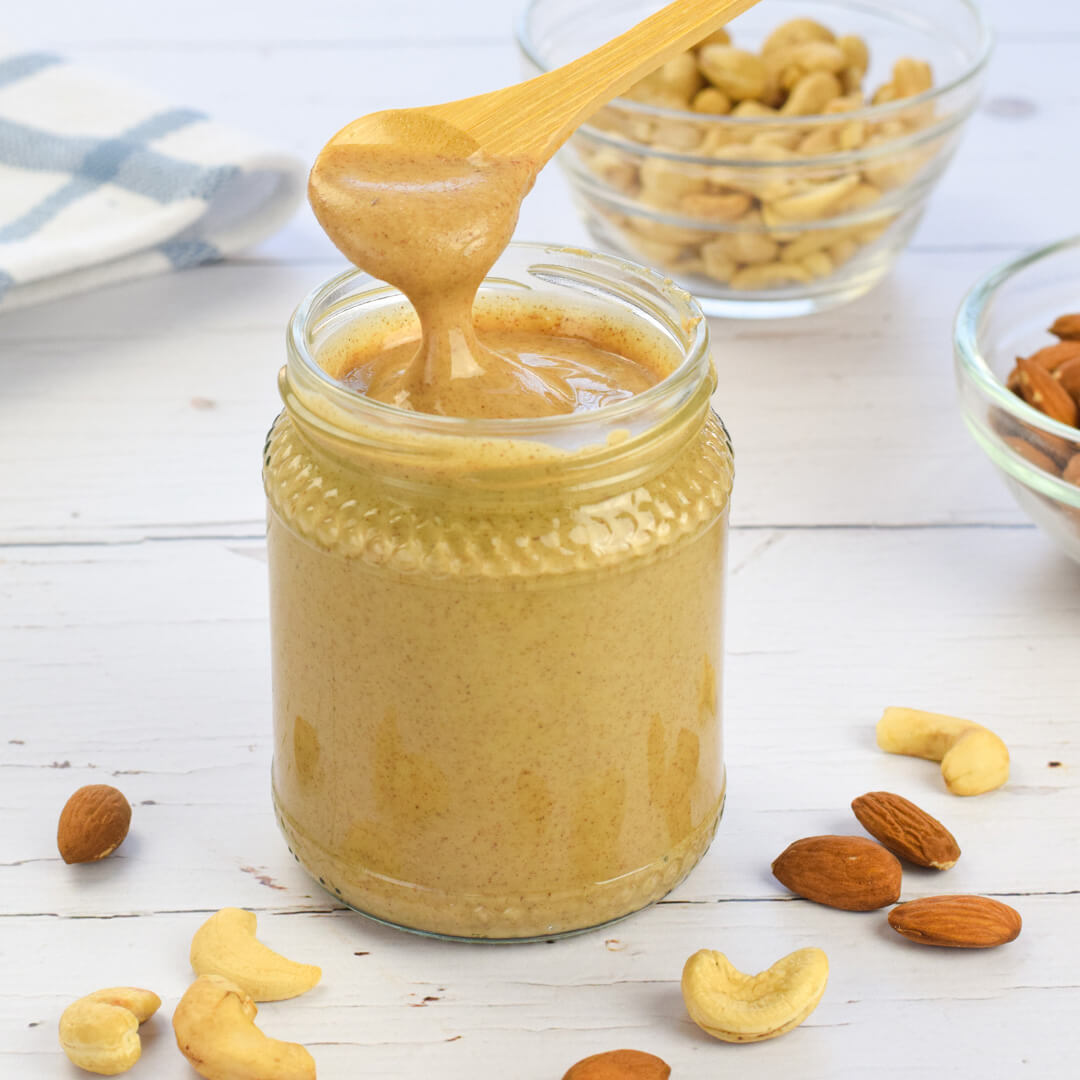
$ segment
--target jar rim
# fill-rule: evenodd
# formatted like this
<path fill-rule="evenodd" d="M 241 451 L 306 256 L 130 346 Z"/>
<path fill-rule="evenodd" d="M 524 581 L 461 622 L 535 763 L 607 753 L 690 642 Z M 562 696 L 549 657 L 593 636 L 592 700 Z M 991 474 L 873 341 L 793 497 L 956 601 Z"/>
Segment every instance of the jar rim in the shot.
<path fill-rule="evenodd" d="M 319 321 L 336 310 L 331 297 L 354 284 L 371 284 L 369 288 L 352 293 L 342 304 L 367 296 L 404 297 L 399 290 L 354 267 L 331 278 L 309 292 L 294 310 L 287 327 L 287 375 L 290 386 L 315 392 L 360 421 L 381 425 L 407 426 L 414 434 L 490 439 L 532 440 L 586 431 L 598 424 L 615 424 L 691 397 L 710 369 L 709 332 L 706 317 L 695 298 L 669 278 L 636 262 L 579 247 L 533 242 L 512 242 L 503 254 L 521 254 L 529 257 L 526 272 L 552 284 L 562 279 L 574 282 L 594 298 L 614 297 L 633 304 L 635 311 L 671 336 L 682 354 L 681 363 L 654 385 L 630 398 L 587 411 L 530 418 L 464 418 L 417 412 L 365 397 L 321 368 L 310 345 Z M 499 275 L 499 262 L 480 287 L 512 282 Z M 567 256 L 587 261 L 589 271 L 552 261 Z"/>

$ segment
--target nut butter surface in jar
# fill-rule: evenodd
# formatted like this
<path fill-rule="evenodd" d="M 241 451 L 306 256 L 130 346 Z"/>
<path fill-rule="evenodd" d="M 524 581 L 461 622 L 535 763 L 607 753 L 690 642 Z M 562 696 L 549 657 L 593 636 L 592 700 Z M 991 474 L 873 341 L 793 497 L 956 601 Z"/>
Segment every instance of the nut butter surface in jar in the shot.
<path fill-rule="evenodd" d="M 662 897 L 690 871 L 708 847 L 724 803 L 720 710 L 723 576 L 732 460 L 727 434 L 708 404 L 714 384 L 706 325 L 693 298 L 652 272 L 615 258 L 541 245 L 510 245 L 482 287 L 474 307 L 477 326 L 514 324 L 603 343 L 621 356 L 661 356 L 666 376 L 635 396 L 586 412 L 514 420 L 466 419 L 407 411 L 367 398 L 340 379 L 341 341 L 374 335 L 391 344 L 417 332 L 400 293 L 357 271 L 335 278 L 301 304 L 290 326 L 288 363 L 280 378 L 285 407 L 268 436 L 265 454 L 274 692 L 274 797 L 279 820 L 294 855 L 329 892 L 367 915 L 408 929 L 452 937 L 519 940 L 579 931 L 626 915 Z"/>

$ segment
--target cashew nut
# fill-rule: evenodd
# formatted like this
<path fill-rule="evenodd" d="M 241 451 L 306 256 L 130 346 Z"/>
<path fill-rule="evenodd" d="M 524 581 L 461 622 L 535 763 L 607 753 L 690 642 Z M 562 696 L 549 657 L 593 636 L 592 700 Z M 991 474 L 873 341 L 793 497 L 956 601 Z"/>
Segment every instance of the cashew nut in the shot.
<path fill-rule="evenodd" d="M 1009 778 L 1009 754 L 1005 743 L 995 734 L 981 725 L 956 717 L 900 707 L 888 707 L 877 725 L 877 742 L 882 749 L 890 753 L 909 755 L 940 762 L 942 775 L 950 792 L 963 796 L 976 795 L 1001 787 Z"/>
<path fill-rule="evenodd" d="M 638 167 L 626 156 L 618 151 L 605 148 L 592 155 L 588 162 L 590 169 L 613 187 L 626 194 L 636 193 L 639 187 L 639 176 Z"/>
<path fill-rule="evenodd" d="M 727 45 L 707 45 L 698 52 L 698 64 L 703 75 L 715 86 L 723 91 L 733 100 L 740 101 L 759 97 L 765 90 L 767 82 L 766 68 L 760 57 L 750 52 Z"/>
<path fill-rule="evenodd" d="M 745 265 L 732 276 L 730 283 L 732 288 L 742 290 L 755 290 L 776 288 L 798 284 L 808 284 L 811 279 L 811 271 L 802 264 L 791 264 L 779 262 L 767 262 L 769 263 Z"/>
<path fill-rule="evenodd" d="M 732 108 L 732 101 L 722 90 L 710 86 L 700 91 L 695 95 L 691 107 L 696 112 L 717 115 L 728 114 Z"/>
<path fill-rule="evenodd" d="M 783 288 L 831 276 L 858 251 L 876 244 L 897 215 L 867 221 L 865 210 L 888 190 L 911 185 L 941 152 L 945 137 L 911 148 L 909 137 L 938 121 L 934 101 L 919 99 L 934 83 L 929 64 L 906 55 L 893 64 L 889 81 L 875 92 L 865 82 L 871 54 L 864 39 L 854 34 L 839 36 L 813 19 L 797 18 L 776 27 L 756 53 L 733 45 L 726 31 L 714 34 L 639 82 L 626 96 L 684 112 L 683 117 L 637 115 L 614 106 L 593 122 L 645 145 L 638 156 L 584 158 L 607 187 L 641 204 L 645 214 L 614 225 L 643 256 L 676 271 L 691 268 L 737 289 Z M 799 244 L 805 225 L 827 230 L 839 216 L 854 216 L 828 244 L 816 241 Z M 910 99 L 879 121 L 849 115 L 869 104 Z M 730 234 L 716 235 L 715 223 L 735 221 L 750 240 L 733 242 Z M 841 160 L 825 165 L 815 159 L 869 150 L 850 164 Z M 668 152 L 691 153 L 698 161 L 681 163 Z M 741 122 L 755 117 L 773 122 L 758 124 Z M 650 154 L 648 147 L 663 149 L 665 155 Z M 597 205 L 592 212 L 612 217 Z M 689 221 L 672 221 L 672 213 Z"/>
<path fill-rule="evenodd" d="M 255 1003 L 239 986 L 217 975 L 201 975 L 186 991 L 174 1012 L 173 1026 L 179 1048 L 195 1070 L 207 1080 L 316 1080 L 315 1061 L 302 1045 L 271 1039 L 253 1023 L 258 1010 Z"/>
<path fill-rule="evenodd" d="M 729 282 L 738 269 L 738 265 L 727 249 L 727 246 L 722 239 L 704 244 L 701 249 L 705 273 L 713 279 L 723 283 Z"/>
<path fill-rule="evenodd" d="M 705 133 L 697 124 L 680 122 L 658 121 L 655 130 L 653 138 L 653 144 L 658 147 L 684 152 L 692 151 L 699 147 Z"/>
<path fill-rule="evenodd" d="M 791 90 L 803 76 L 814 71 L 827 71 L 838 76 L 848 65 L 848 60 L 844 52 L 836 44 L 823 42 L 806 42 L 769 53 L 765 58 L 766 65 L 776 76 L 780 87 L 784 90 Z"/>
<path fill-rule="evenodd" d="M 676 108 L 685 108 L 687 104 L 702 85 L 703 80 L 693 53 L 687 52 L 676 56 L 636 84 L 627 95 L 633 98 L 650 103 L 662 103 L 658 99 L 670 99 L 680 101 Z"/>
<path fill-rule="evenodd" d="M 928 91 L 933 86 L 933 79 L 931 67 L 927 62 L 908 57 L 904 57 L 896 61 L 893 68 L 893 75 L 892 84 L 895 89 L 898 98 L 906 98 Z"/>
<path fill-rule="evenodd" d="M 651 239 L 639 233 L 631 237 L 632 246 L 650 263 L 661 266 L 673 266 L 681 260 L 686 251 L 686 245 L 676 244 Z"/>
<path fill-rule="evenodd" d="M 837 151 L 840 147 L 840 137 L 842 129 L 837 125 L 830 125 L 815 128 L 803 136 L 798 143 L 797 148 L 800 154 L 814 155 L 829 154 Z"/>
<path fill-rule="evenodd" d="M 839 266 L 848 261 L 855 255 L 858 250 L 859 246 L 857 242 L 849 236 L 840 239 L 834 244 L 830 246 L 829 251 L 830 256 L 835 266 Z"/>
<path fill-rule="evenodd" d="M 811 222 L 828 216 L 835 211 L 836 207 L 860 185 L 860 177 L 856 174 L 847 174 L 829 182 L 818 184 L 803 192 L 778 199 L 770 204 L 769 209 L 780 220 L 791 222 Z"/>
<path fill-rule="evenodd" d="M 856 69 L 861 73 L 865 73 L 869 66 L 869 51 L 864 39 L 855 35 L 844 35 L 836 39 L 835 43 L 845 56 L 848 66 Z"/>
<path fill-rule="evenodd" d="M 118 1075 L 131 1068 L 140 1058 L 141 1044 L 137 1028 L 160 1008 L 160 998 L 150 991 L 132 987 L 119 987 L 100 990 L 85 996 L 67 1007 L 59 1020 L 59 1038 L 62 1049 L 73 1064 L 87 1071 L 106 1076 Z"/>
<path fill-rule="evenodd" d="M 730 33 L 723 27 L 713 32 L 696 44 L 694 49 L 699 49 L 710 44 L 730 44 L 731 40 Z"/>
<path fill-rule="evenodd" d="M 709 1035 L 728 1042 L 755 1042 L 779 1036 L 799 1025 L 811 1014 L 823 995 L 828 977 L 828 961 L 824 952 L 816 948 L 802 948 L 779 960 L 766 970 L 751 976 L 738 971 L 721 952 L 701 949 L 687 960 L 682 976 L 682 993 L 690 1018 Z"/>
<path fill-rule="evenodd" d="M 274 1001 L 295 997 L 313 988 L 321 978 L 320 967 L 294 962 L 273 951 L 256 939 L 256 916 L 252 912 L 236 908 L 224 908 L 213 915 L 199 928 L 192 941 L 190 955 L 191 964 L 196 974 L 222 976 L 239 986 L 256 1001 Z"/>
<path fill-rule="evenodd" d="M 828 254 L 820 250 L 810 254 L 801 260 L 799 264 L 809 272 L 811 276 L 816 278 L 828 276 L 834 269 L 833 263 Z"/>
<path fill-rule="evenodd" d="M 765 40 L 761 49 L 764 55 L 776 50 L 811 41 L 831 42 L 835 40 L 833 32 L 823 25 L 810 18 L 802 17 L 789 20 L 772 31 Z"/>
<path fill-rule="evenodd" d="M 703 173 L 658 157 L 648 157 L 643 160 L 640 167 L 640 181 L 642 189 L 642 197 L 648 204 L 660 207 L 677 207 L 684 195 L 703 192 L 706 187 L 706 179 Z"/>
<path fill-rule="evenodd" d="M 776 241 L 762 233 L 745 231 L 733 233 L 722 239 L 728 252 L 738 263 L 750 266 L 772 263 L 778 257 L 779 247 Z"/>
<path fill-rule="evenodd" d="M 794 240 L 784 246 L 780 254 L 780 261 L 787 263 L 798 263 L 803 261 L 807 256 L 819 251 L 823 251 L 838 240 L 843 234 L 843 230 L 808 230 L 802 233 Z"/>
<path fill-rule="evenodd" d="M 826 105 L 835 98 L 843 96 L 844 90 L 836 76 L 827 71 L 811 71 L 809 75 L 804 75 L 791 89 L 791 93 L 779 110 L 786 116 L 811 116 L 824 112 Z"/>
<path fill-rule="evenodd" d="M 731 192 L 726 194 L 693 193 L 682 196 L 681 209 L 689 215 L 711 221 L 733 222 L 751 208 L 751 198 L 743 192 Z"/>

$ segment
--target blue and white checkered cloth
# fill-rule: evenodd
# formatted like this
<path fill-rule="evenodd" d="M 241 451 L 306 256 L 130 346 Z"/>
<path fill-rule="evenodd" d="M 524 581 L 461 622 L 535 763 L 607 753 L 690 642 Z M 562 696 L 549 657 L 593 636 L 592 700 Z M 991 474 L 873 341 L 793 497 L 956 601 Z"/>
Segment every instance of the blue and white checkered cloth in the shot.
<path fill-rule="evenodd" d="M 298 159 L 267 149 L 249 137 L 219 126 L 195 110 L 168 107 L 141 90 L 45 53 L 6 53 L 0 41 L 0 310 L 47 300 L 101 285 L 220 258 L 260 240 L 288 220 L 304 191 L 306 169 Z"/>

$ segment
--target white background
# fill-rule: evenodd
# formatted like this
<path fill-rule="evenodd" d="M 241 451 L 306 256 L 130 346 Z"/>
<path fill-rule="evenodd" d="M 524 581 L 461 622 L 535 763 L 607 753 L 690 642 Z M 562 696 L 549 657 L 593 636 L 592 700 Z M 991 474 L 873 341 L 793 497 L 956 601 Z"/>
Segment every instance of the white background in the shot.
<path fill-rule="evenodd" d="M 973 278 L 1021 249 L 1077 231 L 1079 8 L 1062 0 L 988 3 L 999 37 L 986 99 L 909 252 L 873 295 L 832 314 L 776 324 L 716 323 L 717 405 L 733 434 L 737 459 L 725 696 L 730 780 L 728 812 L 706 861 L 667 901 L 613 929 L 558 944 L 495 948 L 438 944 L 379 928 L 336 906 L 294 864 L 276 830 L 268 802 L 269 710 L 260 449 L 276 403 L 284 324 L 298 298 L 342 264 L 305 209 L 283 232 L 244 258 L 0 317 L 0 1075 L 51 1080 L 81 1076 L 56 1049 L 55 1022 L 68 1001 L 96 987 L 131 982 L 158 990 L 166 1006 L 144 1031 L 144 1058 L 132 1076 L 179 1080 L 193 1075 L 175 1050 L 167 1016 L 188 982 L 187 943 L 207 913 L 227 903 L 257 909 L 266 941 L 325 969 L 323 984 L 302 999 L 261 1008 L 265 1029 L 311 1047 L 323 1078 L 557 1079 L 580 1056 L 625 1045 L 660 1053 L 680 1077 L 1002 1077 L 1066 1075 L 1077 1059 L 1080 808 L 1077 786 L 1080 573 L 1028 524 L 961 428 L 951 374 L 950 321 Z M 55 0 L 3 6 L 6 29 L 32 48 L 54 48 L 121 73 L 311 158 L 328 135 L 357 113 L 478 93 L 518 77 L 507 0 L 308 0 L 307 4 Z M 949 874 L 906 871 L 904 897 L 965 890 L 1003 897 L 1025 916 L 1018 942 L 986 953 L 926 949 L 901 941 L 879 913 L 849 915 L 793 899 L 769 876 L 769 862 L 790 840 L 817 832 L 859 832 L 846 807 L 852 796 L 878 787 L 903 792 L 954 830 L 965 854 Z M 798 1031 L 772 1043 L 734 1048 L 710 1041 L 685 1018 L 677 983 L 684 957 L 701 946 L 721 949 L 750 971 L 808 943 L 825 948 L 833 969 L 824 1002 Z M 1008 788 L 974 800 L 948 796 L 933 765 L 877 752 L 872 726 L 890 702 L 968 714 L 999 730 L 1014 751 Z M 98 865 L 66 867 L 55 852 L 55 818 L 71 790 L 88 782 L 116 782 L 135 805 L 132 834 L 117 855 Z M 549 169 L 525 205 L 518 238 L 586 242 L 559 173 Z"/>

